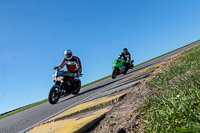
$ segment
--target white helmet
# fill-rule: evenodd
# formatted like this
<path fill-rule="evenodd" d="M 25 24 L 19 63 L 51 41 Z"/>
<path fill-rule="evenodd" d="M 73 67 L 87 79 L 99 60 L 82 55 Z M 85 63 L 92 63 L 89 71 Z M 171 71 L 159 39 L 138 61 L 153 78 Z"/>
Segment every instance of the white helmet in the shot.
<path fill-rule="evenodd" d="M 66 49 L 64 52 L 65 55 L 68 60 L 70 60 L 73 56 L 72 51 L 70 49 Z"/>

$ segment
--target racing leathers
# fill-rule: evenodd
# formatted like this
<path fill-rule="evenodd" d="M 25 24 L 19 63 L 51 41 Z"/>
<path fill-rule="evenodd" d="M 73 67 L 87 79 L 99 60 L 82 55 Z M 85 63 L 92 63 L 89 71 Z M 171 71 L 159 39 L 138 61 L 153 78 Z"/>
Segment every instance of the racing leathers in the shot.
<path fill-rule="evenodd" d="M 81 62 L 79 58 L 75 56 L 74 56 L 70 59 L 66 59 L 68 58 L 64 57 L 59 67 L 59 69 L 62 69 L 66 64 L 67 71 L 70 72 L 74 73 L 74 79 L 79 79 L 79 78 L 81 75 L 82 69 Z"/>
<path fill-rule="evenodd" d="M 123 57 L 124 60 L 126 60 L 126 64 L 125 62 L 124 64 L 126 68 L 125 74 L 127 70 L 128 72 L 128 70 L 131 66 L 131 54 L 127 51 L 125 54 L 124 52 L 120 53 L 119 57 L 118 55 L 118 60 Z"/>
<path fill-rule="evenodd" d="M 127 61 L 129 63 L 131 63 L 131 56 L 129 52 L 125 53 L 124 52 L 120 53 L 120 55 L 118 56 L 118 60 L 119 59 L 123 57 L 123 59 Z"/>

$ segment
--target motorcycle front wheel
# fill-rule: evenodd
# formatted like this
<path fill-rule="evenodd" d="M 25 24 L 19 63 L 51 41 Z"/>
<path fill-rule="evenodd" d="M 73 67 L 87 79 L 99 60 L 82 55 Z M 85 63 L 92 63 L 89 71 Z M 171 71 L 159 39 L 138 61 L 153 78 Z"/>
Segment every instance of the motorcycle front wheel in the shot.
<path fill-rule="evenodd" d="M 48 100 L 50 104 L 56 104 L 58 101 L 60 97 L 59 87 L 55 86 L 53 86 L 50 91 L 48 96 Z"/>
<path fill-rule="evenodd" d="M 112 79 L 115 79 L 117 75 L 118 68 L 114 67 L 113 70 L 112 75 Z"/>

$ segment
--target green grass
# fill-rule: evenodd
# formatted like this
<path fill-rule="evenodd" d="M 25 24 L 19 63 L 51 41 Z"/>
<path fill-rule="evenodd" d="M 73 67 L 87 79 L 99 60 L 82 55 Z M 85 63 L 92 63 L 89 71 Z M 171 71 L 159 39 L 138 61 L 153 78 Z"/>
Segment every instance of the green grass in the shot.
<path fill-rule="evenodd" d="M 144 132 L 200 132 L 200 46 L 196 47 L 184 52 L 183 56 L 171 63 L 168 69 L 164 71 L 157 74 L 151 81 L 147 83 L 147 86 L 152 89 L 153 94 L 149 98 L 145 100 L 141 107 L 142 114 L 144 114 L 143 121 L 144 119 Z"/>
<path fill-rule="evenodd" d="M 33 107 L 43 103 L 47 101 L 47 99 L 41 101 L 28 105 L 23 107 L 10 112 L 0 115 L 0 119 L 4 118 L 17 113 L 25 110 Z"/>

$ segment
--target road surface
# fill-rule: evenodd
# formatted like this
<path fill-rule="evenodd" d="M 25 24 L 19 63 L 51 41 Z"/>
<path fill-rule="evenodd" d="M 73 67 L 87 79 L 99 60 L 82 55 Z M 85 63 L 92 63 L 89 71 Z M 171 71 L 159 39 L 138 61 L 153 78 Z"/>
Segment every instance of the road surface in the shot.
<path fill-rule="evenodd" d="M 136 67 L 132 70 L 128 71 L 127 75 L 124 75 L 120 76 L 113 80 L 114 79 L 108 78 L 106 79 L 86 87 L 81 90 L 79 95 L 75 96 L 71 95 L 64 98 L 60 99 L 58 103 L 54 105 L 52 105 L 47 102 L 26 110 L 0 120 L 0 133 L 10 133 L 23 132 L 30 128 L 31 127 L 38 124 L 47 119 L 53 116 L 59 112 L 61 112 L 73 106 L 85 101 L 87 99 L 96 94 L 113 86 L 122 82 L 122 80 L 135 74 L 139 71 L 146 68 L 159 63 L 166 59 L 167 58 L 183 51 L 187 49 L 196 45 L 200 44 L 200 40 L 196 42 L 195 42 L 190 45 L 173 52 L 148 62 Z"/>

